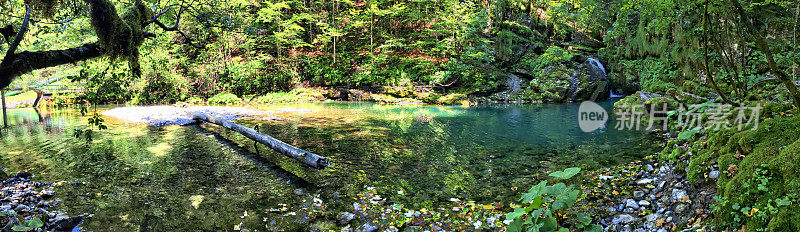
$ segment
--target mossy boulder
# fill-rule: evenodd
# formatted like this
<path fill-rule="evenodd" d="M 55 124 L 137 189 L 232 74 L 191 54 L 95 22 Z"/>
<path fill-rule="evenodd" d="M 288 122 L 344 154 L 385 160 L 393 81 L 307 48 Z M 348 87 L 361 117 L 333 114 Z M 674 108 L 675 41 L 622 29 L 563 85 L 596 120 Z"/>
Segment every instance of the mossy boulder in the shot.
<path fill-rule="evenodd" d="M 605 73 L 600 68 L 593 65 L 588 61 L 584 62 L 576 67 L 570 77 L 571 83 L 569 92 L 567 95 L 572 101 L 593 100 L 602 100 L 608 98 L 610 94 L 610 90 L 608 80 L 605 76 Z"/>
<path fill-rule="evenodd" d="M 715 157 L 722 174 L 717 182 L 718 194 L 721 199 L 715 207 L 716 222 L 724 229 L 738 229 L 743 226 L 754 231 L 761 229 L 768 231 L 800 231 L 800 201 L 797 196 L 800 192 L 800 119 L 793 117 L 784 117 L 763 121 L 756 130 L 739 131 L 731 130 L 716 132 L 709 138 L 706 148 L 693 157 L 690 166 L 698 166 L 702 162 L 712 162 Z"/>
<path fill-rule="evenodd" d="M 441 97 L 437 99 L 437 103 L 447 105 L 460 104 L 464 104 L 464 100 L 468 102 L 467 96 L 464 94 L 453 93 Z"/>

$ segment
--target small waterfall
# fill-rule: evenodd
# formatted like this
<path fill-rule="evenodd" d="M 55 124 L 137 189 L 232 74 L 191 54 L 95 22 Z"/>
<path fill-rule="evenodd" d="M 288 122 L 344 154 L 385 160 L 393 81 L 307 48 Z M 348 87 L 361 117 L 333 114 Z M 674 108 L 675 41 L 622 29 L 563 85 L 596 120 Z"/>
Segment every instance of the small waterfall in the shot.
<path fill-rule="evenodd" d="M 589 63 L 590 63 L 598 68 L 602 71 L 604 75 L 604 79 L 608 80 L 607 79 L 606 76 L 607 74 L 605 69 L 601 62 L 599 60 L 590 57 L 590 58 L 587 59 Z M 621 98 L 626 96 L 620 94 L 616 94 L 614 89 L 613 86 L 609 86 L 610 88 L 610 94 L 609 98 Z"/>
<path fill-rule="evenodd" d="M 612 88 L 610 88 L 610 94 L 609 98 L 621 98 L 625 97 L 625 95 L 615 94 L 614 89 Z"/>
<path fill-rule="evenodd" d="M 602 71 L 604 75 L 607 75 L 604 67 L 600 61 L 596 59 L 592 58 L 588 58 L 587 60 L 591 63 L 597 67 Z"/>

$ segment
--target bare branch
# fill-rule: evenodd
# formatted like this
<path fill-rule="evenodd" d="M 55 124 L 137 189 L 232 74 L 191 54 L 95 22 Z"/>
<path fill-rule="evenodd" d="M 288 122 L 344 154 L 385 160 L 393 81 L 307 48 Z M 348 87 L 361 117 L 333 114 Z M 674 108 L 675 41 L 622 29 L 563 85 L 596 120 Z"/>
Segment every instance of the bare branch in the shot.
<path fill-rule="evenodd" d="M 178 29 L 176 24 L 176 27 L 167 27 L 162 23 L 160 21 L 156 20 L 155 23 L 157 25 L 163 29 L 165 31 L 175 31 L 179 33 L 180 35 L 184 37 L 189 44 L 190 45 L 196 48 L 200 48 L 201 49 L 205 47 L 201 46 L 200 46 L 193 43 L 191 38 L 187 36 L 184 32 Z"/>
<path fill-rule="evenodd" d="M 12 59 L 16 51 L 16 50 L 28 28 L 27 29 L 29 22 L 30 16 L 30 12 L 31 10 L 29 6 L 26 6 L 26 10 L 25 17 L 21 26 L 14 40 L 11 44 L 9 50 L 8 50 L 2 63 L 5 64 L 8 60 Z"/>

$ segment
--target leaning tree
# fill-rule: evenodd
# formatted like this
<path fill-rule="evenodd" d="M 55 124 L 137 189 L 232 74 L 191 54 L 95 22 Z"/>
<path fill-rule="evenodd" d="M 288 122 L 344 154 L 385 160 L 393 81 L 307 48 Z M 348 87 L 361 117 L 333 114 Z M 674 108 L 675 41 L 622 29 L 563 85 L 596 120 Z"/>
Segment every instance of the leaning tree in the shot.
<path fill-rule="evenodd" d="M 181 16 L 185 11 L 192 11 L 193 2 L 184 1 L 180 3 L 164 7 L 164 10 L 156 14 L 141 0 L 137 0 L 127 6 L 124 13 L 119 14 L 114 4 L 108 0 L 24 0 L 25 14 L 17 17 L 22 20 L 21 25 L 5 25 L 0 31 L 7 43 L 8 48 L 0 64 L 0 89 L 7 88 L 16 77 L 34 70 L 82 61 L 93 58 L 107 57 L 113 62 L 117 60 L 126 60 L 133 75 L 141 75 L 139 64 L 139 48 L 146 39 L 158 36 L 144 31 L 148 25 L 155 24 L 164 31 L 171 31 L 179 33 L 186 38 L 184 33 L 178 29 Z M 89 17 L 91 26 L 97 37 L 97 41 L 70 48 L 39 51 L 17 51 L 31 24 L 52 17 L 57 13 L 65 15 L 64 11 L 72 17 Z M 169 27 L 160 21 L 159 17 L 175 8 L 175 26 Z M 0 0 L 3 12 L 9 12 L 11 0 Z"/>

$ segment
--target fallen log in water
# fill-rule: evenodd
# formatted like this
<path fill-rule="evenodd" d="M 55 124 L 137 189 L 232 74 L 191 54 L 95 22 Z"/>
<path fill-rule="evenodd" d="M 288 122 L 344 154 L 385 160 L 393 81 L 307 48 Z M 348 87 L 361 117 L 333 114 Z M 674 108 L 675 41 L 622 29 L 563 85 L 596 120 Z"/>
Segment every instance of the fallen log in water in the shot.
<path fill-rule="evenodd" d="M 288 144 L 265 134 L 260 133 L 251 128 L 236 124 L 222 118 L 211 117 L 211 116 L 201 113 L 193 113 L 193 120 L 203 121 L 219 125 L 240 133 L 246 137 L 264 145 L 284 155 L 292 158 L 317 169 L 322 169 L 326 167 L 330 164 L 328 158 L 311 153 Z"/>

